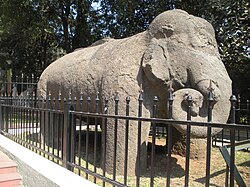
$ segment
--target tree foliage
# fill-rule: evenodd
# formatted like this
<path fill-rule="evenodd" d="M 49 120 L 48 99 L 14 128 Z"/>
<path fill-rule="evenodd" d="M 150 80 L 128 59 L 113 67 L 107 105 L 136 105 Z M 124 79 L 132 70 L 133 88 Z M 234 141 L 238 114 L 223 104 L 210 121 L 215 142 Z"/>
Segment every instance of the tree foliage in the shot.
<path fill-rule="evenodd" d="M 55 1 L 51 0 L 10 0 L 4 1 L 2 0 L 0 4 L 0 47 L 0 58 L 1 64 L 0 68 L 5 69 L 12 68 L 15 73 L 21 72 L 26 73 L 36 72 L 38 74 L 54 60 L 63 54 L 70 52 L 79 47 L 86 47 L 101 36 L 91 27 L 95 24 L 91 16 L 94 16 L 91 8 L 92 1 L 72 0 L 59 0 Z"/>
<path fill-rule="evenodd" d="M 191 14 L 205 18 L 214 26 L 221 56 L 232 78 L 236 77 L 240 74 L 247 75 L 250 71 L 249 56 L 250 58 L 249 36 L 250 20 L 250 3 L 246 0 L 150 0 L 141 0 L 137 1 L 127 0 L 29 0 L 0 0 L 0 68 L 4 69 L 13 68 L 14 71 L 31 72 L 35 72 L 39 73 L 56 58 L 63 54 L 71 52 L 76 48 L 85 47 L 97 40 L 101 38 L 109 36 L 115 38 L 124 38 L 146 30 L 151 21 L 159 14 L 164 11 L 177 8 L 182 9 Z"/>
<path fill-rule="evenodd" d="M 185 2 L 182 0 L 178 6 L 182 6 L 182 8 L 193 14 L 204 18 L 208 20 L 215 28 L 216 36 L 221 57 L 233 81 L 234 90 L 246 90 L 250 82 L 250 40 L 249 36 L 250 30 L 250 2 L 247 0 L 213 0 L 207 1 L 203 0 L 198 2 L 190 0 Z"/>
<path fill-rule="evenodd" d="M 1 62 L 5 68 L 11 68 L 15 71 L 20 71 L 21 69 L 23 73 L 30 73 L 36 70 L 40 69 L 44 67 L 49 63 L 48 60 L 52 59 L 52 57 L 56 51 L 57 44 L 55 41 L 55 35 L 53 29 L 44 17 L 42 11 L 37 11 L 35 6 L 29 1 L 23 0 L 10 0 L 1 2 L 1 8 L 2 12 L 0 20 L 2 27 L 2 31 L 0 36 L 1 48 Z"/>

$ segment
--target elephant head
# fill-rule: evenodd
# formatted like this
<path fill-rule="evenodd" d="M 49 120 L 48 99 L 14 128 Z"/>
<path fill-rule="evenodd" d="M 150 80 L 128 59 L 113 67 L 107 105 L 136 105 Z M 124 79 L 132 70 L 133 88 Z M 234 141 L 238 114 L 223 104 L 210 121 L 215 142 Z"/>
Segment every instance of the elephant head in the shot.
<path fill-rule="evenodd" d="M 187 93 L 193 97 L 194 101 L 192 108 L 192 112 L 193 120 L 198 121 L 207 121 L 207 103 L 208 93 L 212 91 L 214 100 L 213 113 L 213 121 L 218 122 L 225 123 L 228 118 L 230 107 L 229 98 L 231 94 L 231 81 L 226 70 L 224 65 L 220 59 L 213 27 L 208 22 L 201 18 L 195 17 L 181 10 L 165 12 L 156 17 L 150 25 L 148 32 L 148 46 L 144 54 L 142 66 L 147 81 L 159 87 L 159 90 L 168 90 L 170 83 L 176 92 L 174 93 L 176 100 L 174 103 L 174 109 L 173 118 L 177 120 L 186 120 L 185 104 L 184 100 Z M 192 128 L 192 132 L 193 136 L 202 137 L 206 137 L 206 129 Z M 181 125 L 176 128 L 184 133 L 185 127 Z M 218 129 L 213 131 L 213 134 L 217 133 Z M 159 94 L 163 97 L 162 93 Z"/>

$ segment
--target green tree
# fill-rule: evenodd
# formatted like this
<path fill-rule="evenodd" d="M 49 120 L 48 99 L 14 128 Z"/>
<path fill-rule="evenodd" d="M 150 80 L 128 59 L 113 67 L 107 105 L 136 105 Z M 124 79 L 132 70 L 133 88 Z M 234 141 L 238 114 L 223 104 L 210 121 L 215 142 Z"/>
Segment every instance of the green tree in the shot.
<path fill-rule="evenodd" d="M 15 74 L 18 72 L 28 73 L 35 72 L 39 75 L 43 69 L 62 54 L 68 53 L 79 47 L 86 47 L 101 37 L 101 30 L 95 22 L 98 21 L 96 11 L 92 6 L 92 0 L 85 1 L 81 0 L 28 0 L 2 0 L 0 4 L 0 46 L 1 44 L 0 55 L 1 65 L 3 69 L 13 68 Z"/>
<path fill-rule="evenodd" d="M 157 15 L 166 10 L 173 8 L 173 4 L 169 1 L 157 0 L 152 1 L 152 0 L 135 1 L 127 0 L 100 0 L 100 10 L 99 14 L 101 15 L 103 25 L 105 25 L 104 34 L 116 38 L 122 38 L 130 36 L 145 30 L 147 29 L 150 23 Z"/>
<path fill-rule="evenodd" d="M 250 68 L 249 59 L 250 53 L 249 44 L 250 12 L 249 1 L 245 0 L 167 0 L 141 0 L 137 1 L 125 0 L 24 0 L 0 0 L 0 68 L 4 69 L 13 68 L 13 73 L 20 72 L 40 72 L 54 60 L 66 51 L 68 53 L 77 48 L 88 46 L 95 41 L 103 37 L 109 36 L 115 38 L 121 38 L 130 36 L 143 31 L 147 29 L 151 21 L 160 13 L 167 10 L 177 8 L 182 9 L 191 14 L 205 18 L 214 26 L 221 56 L 230 74 L 233 79 L 239 79 L 243 76 L 250 80 L 249 76 Z"/>
<path fill-rule="evenodd" d="M 141 1 L 121 0 L 101 0 L 100 6 L 101 8 L 100 13 L 104 20 L 101 22 L 105 24 L 105 34 L 115 38 L 120 38 L 129 36 L 145 30 L 153 19 L 160 13 L 167 10 L 176 8 L 185 10 L 189 13 L 203 18 L 209 21 L 214 26 L 216 34 L 216 37 L 222 60 L 224 63 L 230 75 L 233 80 L 238 80 L 242 79 L 250 81 L 250 65 L 249 61 L 250 55 L 250 41 L 249 37 L 250 29 L 250 3 L 246 0 L 174 0 L 176 1 L 168 0 L 169 1 L 161 0 L 145 0 Z M 236 83 L 233 89 L 238 89 Z"/>
<path fill-rule="evenodd" d="M 56 46 L 55 38 L 55 34 L 53 32 L 53 28 L 49 25 L 47 21 L 43 16 L 43 11 L 37 11 L 37 7 L 33 5 L 30 1 L 24 0 L 10 0 L 1 2 L 1 26 L 4 28 L 0 34 L 1 56 L 0 58 L 2 62 L 8 66 L 4 69 L 12 68 L 16 75 L 18 72 L 29 73 L 43 69 L 47 65 L 49 60 L 52 59 L 53 54 Z M 8 61 L 9 63 L 5 63 Z"/>
<path fill-rule="evenodd" d="M 224 63 L 233 81 L 233 89 L 239 92 L 242 90 L 246 90 L 250 82 L 250 40 L 249 36 L 250 30 L 250 4 L 248 0 L 211 0 L 207 1 L 203 0 L 202 1 L 190 0 L 180 0 L 176 5 L 177 8 L 181 8 L 197 16 L 202 17 L 206 19 L 215 27 L 216 37 L 222 60 Z M 242 80 L 244 80 L 244 84 L 242 84 Z"/>

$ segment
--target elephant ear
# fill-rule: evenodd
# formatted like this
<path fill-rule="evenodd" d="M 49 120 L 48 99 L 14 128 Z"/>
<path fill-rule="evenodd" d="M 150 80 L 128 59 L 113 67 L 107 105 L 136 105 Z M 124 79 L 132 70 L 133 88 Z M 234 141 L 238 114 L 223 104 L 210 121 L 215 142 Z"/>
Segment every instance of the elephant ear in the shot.
<path fill-rule="evenodd" d="M 151 38 L 148 48 L 145 51 L 142 62 L 142 67 L 145 74 L 148 80 L 152 83 L 157 85 L 170 79 L 170 69 L 169 58 L 166 45 L 166 41 L 162 39 Z"/>

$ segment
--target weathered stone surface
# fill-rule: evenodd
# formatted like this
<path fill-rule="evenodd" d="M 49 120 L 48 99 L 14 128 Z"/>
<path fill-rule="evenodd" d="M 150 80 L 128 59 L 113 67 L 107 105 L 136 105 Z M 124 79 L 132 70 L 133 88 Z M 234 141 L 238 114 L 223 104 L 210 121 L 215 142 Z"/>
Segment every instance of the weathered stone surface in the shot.
<path fill-rule="evenodd" d="M 202 160 L 206 158 L 206 152 L 207 144 L 207 140 L 203 138 L 191 138 L 190 141 L 190 149 L 189 156 L 190 154 L 190 159 L 195 159 Z M 184 138 L 174 144 L 172 150 L 172 154 L 180 155 L 181 156 L 185 157 L 186 155 L 186 139 L 184 136 Z"/>
<path fill-rule="evenodd" d="M 109 39 L 98 42 L 88 48 L 80 49 L 61 58 L 52 63 L 43 73 L 40 78 L 38 86 L 38 91 L 43 98 L 50 89 L 52 96 L 57 96 L 59 90 L 62 90 L 62 97 L 66 97 L 70 88 L 73 92 L 72 95 L 79 97 L 79 94 L 82 89 L 84 97 L 91 96 L 93 100 L 98 91 L 101 98 L 101 105 L 100 109 L 103 108 L 103 100 L 106 96 L 110 98 L 109 105 L 109 113 L 114 114 L 114 97 L 118 94 L 120 99 L 119 103 L 119 114 L 125 114 L 125 102 L 126 96 L 130 96 L 131 100 L 130 114 L 136 116 L 138 113 L 138 97 L 141 84 L 144 91 L 143 95 L 144 99 L 143 104 L 143 116 L 148 117 L 151 113 L 153 96 L 157 95 L 160 101 L 158 107 L 158 117 L 166 117 L 166 111 L 167 93 L 170 83 L 175 91 L 185 88 L 195 89 L 206 99 L 210 87 L 212 87 L 216 102 L 214 109 L 213 118 L 221 122 L 226 122 L 229 113 L 230 105 L 228 100 L 231 93 L 231 81 L 221 60 L 218 51 L 212 26 L 206 20 L 190 15 L 182 10 L 171 10 L 163 13 L 156 17 L 150 25 L 148 30 L 128 38 L 122 39 Z M 133 175 L 136 169 L 137 153 L 137 123 L 131 121 L 129 132 L 129 174 Z M 118 174 L 123 174 L 125 135 L 125 121 L 119 121 L 118 129 L 117 156 L 117 170 Z M 114 123 L 108 120 L 107 137 L 107 170 L 111 173 L 113 164 L 114 136 Z M 145 163 L 147 141 L 150 124 L 143 124 L 142 127 L 142 162 Z M 198 116 L 203 120 L 207 115 L 205 109 L 206 103 L 204 98 L 200 108 L 198 107 Z M 192 135 L 199 137 L 206 137 L 205 131 L 192 129 Z M 181 103 L 181 98 L 178 94 L 182 95 L 182 92 L 176 92 L 176 97 Z M 180 115 L 174 115 L 174 119 L 180 119 Z M 182 132 L 184 132 L 181 126 L 177 128 Z M 91 110 L 94 111 L 95 104 L 93 104 Z M 182 112 L 183 108 L 177 110 Z M 82 104 L 85 108 L 86 103 Z"/>
<path fill-rule="evenodd" d="M 190 95 L 192 99 L 191 106 L 191 120 L 194 121 L 203 122 L 207 122 L 208 118 L 207 119 L 208 108 L 208 104 L 201 93 L 202 92 L 196 91 L 198 90 L 187 88 L 189 89 L 186 88 L 178 90 L 174 92 L 173 111 L 173 118 L 176 119 L 185 121 L 187 118 L 188 105 L 187 98 Z M 191 131 L 191 136 L 194 138 L 205 138 L 207 135 L 207 128 L 203 127 L 196 126 L 192 126 Z M 222 109 L 217 107 L 218 103 L 214 105 L 213 113 L 212 118 L 213 116 L 213 122 L 218 122 L 225 123 L 228 117 L 225 113 L 225 117 L 220 115 L 220 113 Z M 186 125 L 184 125 L 178 124 L 180 125 L 175 125 L 175 128 L 180 132 L 184 134 L 186 133 Z M 221 129 L 219 128 L 212 128 L 212 135 L 214 135 L 221 131 Z"/>

